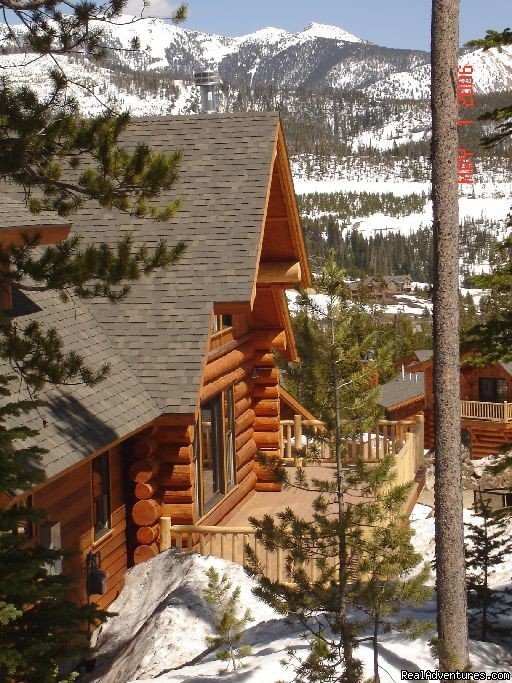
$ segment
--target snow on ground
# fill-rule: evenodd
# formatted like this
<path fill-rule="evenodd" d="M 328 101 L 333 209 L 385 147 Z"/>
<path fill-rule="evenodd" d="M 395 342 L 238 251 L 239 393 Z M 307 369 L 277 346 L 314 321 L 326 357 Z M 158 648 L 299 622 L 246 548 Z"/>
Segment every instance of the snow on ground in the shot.
<path fill-rule="evenodd" d="M 202 599 L 202 592 L 207 583 L 205 572 L 212 565 L 220 573 L 227 572 L 234 586 L 241 586 L 241 608 L 250 607 L 255 620 L 246 630 L 246 642 L 252 646 L 252 654 L 244 659 L 245 667 L 239 671 L 226 674 L 226 680 L 242 683 L 255 683 L 293 680 L 293 671 L 283 663 L 291 646 L 300 657 L 307 655 L 307 645 L 302 636 L 303 628 L 290 624 L 252 594 L 254 583 L 239 566 L 216 558 L 204 558 L 195 554 L 180 554 L 170 550 L 144 564 L 134 567 L 128 574 L 125 588 L 110 610 L 120 613 L 103 626 L 98 641 L 99 650 L 96 669 L 84 679 L 88 683 L 141 683 L 156 680 L 165 683 L 203 683 L 219 679 L 219 671 L 225 666 L 217 660 L 206 639 L 213 631 L 213 609 Z M 401 670 L 415 671 L 436 668 L 429 649 L 427 636 L 411 641 L 398 634 L 382 635 L 381 646 L 381 683 L 394 683 L 401 680 Z M 512 652 L 495 644 L 471 641 L 471 659 L 474 670 L 489 672 L 498 670 L 512 673 Z M 434 557 L 434 522 L 429 506 L 416 505 L 411 516 L 411 524 L 415 531 L 414 545 L 428 563 Z M 407 610 L 407 614 L 424 621 L 435 622 L 435 603 L 431 600 L 421 608 Z M 512 557 L 493 576 L 493 585 L 510 583 L 512 574 Z M 371 675 L 373 653 L 368 643 L 359 646 L 356 654 L 364 661 L 366 677 Z M 475 519 L 471 512 L 466 511 L 466 519 Z"/>

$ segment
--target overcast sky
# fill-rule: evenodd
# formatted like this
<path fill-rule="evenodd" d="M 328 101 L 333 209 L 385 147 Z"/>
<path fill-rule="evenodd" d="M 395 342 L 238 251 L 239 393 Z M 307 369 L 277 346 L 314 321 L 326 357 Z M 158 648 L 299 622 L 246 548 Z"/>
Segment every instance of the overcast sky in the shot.
<path fill-rule="evenodd" d="M 253 32 L 263 27 L 272 26 L 294 32 L 300 31 L 311 21 L 336 25 L 362 38 L 383 46 L 422 49 L 429 49 L 431 0 L 189 0 L 189 18 L 183 27 L 223 35 L 238 36 Z M 473 38 L 483 36 L 487 28 L 502 30 L 512 24 L 512 0 L 461 0 L 461 43 Z M 174 0 L 153 0 L 145 15 L 165 16 L 173 5 L 179 4 Z M 129 0 L 129 10 L 141 4 L 141 0 Z"/>

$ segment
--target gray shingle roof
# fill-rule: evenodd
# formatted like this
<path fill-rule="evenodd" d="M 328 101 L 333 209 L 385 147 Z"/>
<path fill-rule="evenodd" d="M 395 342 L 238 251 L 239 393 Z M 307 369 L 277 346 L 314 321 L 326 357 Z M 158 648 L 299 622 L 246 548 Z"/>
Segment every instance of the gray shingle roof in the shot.
<path fill-rule="evenodd" d="M 70 301 L 64 304 L 54 292 L 30 292 L 30 299 L 22 293 L 14 291 L 14 311 L 22 316 L 17 318 L 20 326 L 28 319 L 38 321 L 45 327 L 58 327 L 66 349 L 78 351 L 92 368 L 99 369 L 105 362 L 111 365 L 111 371 L 108 377 L 92 389 L 82 384 L 54 387 L 48 386 L 38 397 L 45 401 L 46 405 L 28 415 L 23 421 L 27 426 L 40 431 L 39 435 L 23 442 L 28 445 L 34 444 L 49 450 L 43 457 L 42 464 L 48 478 L 52 476 L 118 439 L 143 426 L 158 416 L 159 412 L 151 398 L 127 364 L 109 342 L 105 333 L 94 319 L 88 307 L 82 303 Z M 14 398 L 29 398 L 22 386 L 19 393 L 17 383 Z M 43 417 L 47 424 L 43 427 Z"/>
<path fill-rule="evenodd" d="M 424 395 L 424 377 L 423 373 L 414 373 L 410 379 L 408 373 L 403 380 L 401 373 L 394 379 L 387 383 L 381 386 L 381 394 L 378 400 L 378 404 L 385 408 L 388 408 L 394 405 L 398 405 Z"/>
<path fill-rule="evenodd" d="M 249 301 L 256 272 L 257 257 L 264 219 L 265 205 L 277 131 L 278 113 L 259 113 L 171 117 L 136 121 L 131 125 L 124 142 L 128 145 L 145 142 L 159 151 L 168 152 L 179 147 L 183 152 L 178 181 L 172 193 L 163 196 L 163 200 L 179 197 L 183 203 L 176 217 L 168 223 L 134 220 L 115 212 L 107 212 L 91 205 L 74 218 L 73 232 L 83 234 L 86 240 L 116 241 L 125 230 L 132 231 L 136 239 L 151 245 L 164 237 L 171 245 L 182 239 L 188 243 L 187 251 L 176 266 L 168 271 L 161 271 L 134 284 L 130 293 L 122 303 L 114 305 L 101 301 L 94 304 L 93 313 L 162 412 L 189 413 L 195 410 L 213 302 Z"/>
<path fill-rule="evenodd" d="M 24 201 L 15 195 L 9 193 L 10 187 L 3 183 L 0 186 L 0 192 L 2 192 L 2 199 L 0 203 L 0 230 L 44 227 L 51 226 L 65 226 L 71 223 L 70 219 L 63 218 L 53 213 L 47 212 L 42 212 L 38 214 L 33 214 L 28 211 Z"/>
<path fill-rule="evenodd" d="M 415 350 L 414 352 L 417 358 L 418 358 L 418 362 L 423 362 L 427 360 L 430 360 L 433 356 L 433 350 L 429 349 L 424 349 L 420 350 Z"/>
<path fill-rule="evenodd" d="M 85 242 L 115 243 L 127 230 L 150 247 L 164 237 L 171 246 L 181 239 L 187 241 L 187 251 L 178 264 L 167 271 L 159 271 L 134 283 L 128 297 L 115 305 L 103 300 L 64 304 L 52 293 L 31 293 L 24 312 L 29 318 L 57 325 L 68 347 L 84 353 L 94 367 L 105 361 L 112 364 L 111 376 L 97 387 L 59 387 L 45 392 L 47 428 L 42 429 L 38 444 L 51 449 L 44 462 L 49 477 L 163 413 L 189 413 L 195 410 L 214 302 L 250 301 L 255 275 L 278 122 L 277 113 L 258 113 L 141 119 L 133 122 L 123 142 L 127 147 L 143 141 L 159 151 L 183 150 L 178 183 L 161 201 L 179 197 L 183 203 L 176 217 L 165 224 L 138 219 L 88 203 L 72 219 L 74 233 L 82 234 Z M 32 416 L 33 427 L 41 429 L 41 416 Z"/>
<path fill-rule="evenodd" d="M 512 377 L 512 362 L 502 362 L 501 365 Z"/>

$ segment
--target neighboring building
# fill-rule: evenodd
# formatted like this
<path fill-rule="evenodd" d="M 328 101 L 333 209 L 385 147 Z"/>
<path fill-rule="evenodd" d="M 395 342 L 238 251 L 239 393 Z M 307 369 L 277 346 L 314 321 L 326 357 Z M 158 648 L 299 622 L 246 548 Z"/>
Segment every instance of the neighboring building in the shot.
<path fill-rule="evenodd" d="M 381 296 L 403 294 L 410 294 L 412 290 L 412 278 L 408 275 L 386 275 L 379 277 L 367 277 L 360 281 L 347 284 L 354 295 L 362 287 L 367 288 L 373 296 Z"/>
<path fill-rule="evenodd" d="M 422 372 L 412 373 L 401 372 L 397 377 L 381 386 L 381 393 L 377 403 L 385 410 L 385 418 L 389 420 L 401 420 L 406 419 L 424 411 L 425 401 L 424 376 Z"/>
<path fill-rule="evenodd" d="M 512 363 L 500 363 L 479 367 L 468 365 L 463 358 L 460 367 L 461 419 L 465 438 L 470 446 L 473 458 L 498 453 L 501 447 L 512 443 L 512 406 L 510 402 L 512 395 Z M 408 365 L 409 372 L 424 373 L 425 399 L 425 447 L 434 447 L 433 392 L 433 358 Z"/>
<path fill-rule="evenodd" d="M 162 152 L 183 149 L 178 183 L 162 200 L 180 197 L 183 205 L 175 218 L 165 224 L 145 221 L 89 203 L 73 217 L 73 232 L 82 235 L 85 243 L 103 241 L 113 244 L 129 230 L 137 241 L 153 246 L 163 237 L 171 245 L 183 239 L 189 246 L 177 265 L 134 282 L 127 297 L 115 305 L 105 300 L 62 302 L 56 293 L 12 290 L 13 315 L 59 329 L 67 349 L 78 351 L 93 368 L 110 363 L 110 376 L 96 387 L 76 386 L 48 387 L 41 396 L 47 405 L 24 422 L 41 432 L 32 442 L 48 449 L 42 463 L 47 480 L 27 493 L 4 495 L 3 504 L 13 505 L 31 496 L 31 505 L 46 509 L 52 526 L 51 542 L 77 554 L 64 562 L 64 570 L 74 575 L 78 585 L 77 600 L 86 601 L 86 556 L 107 573 L 106 591 L 92 598 L 105 608 L 119 593 L 127 567 L 159 553 L 159 516 L 170 516 L 175 523 L 219 523 L 252 492 L 280 488 L 254 461 L 257 448 L 277 457 L 280 452 L 280 388 L 272 348 L 289 360 L 296 360 L 296 350 L 284 290 L 298 285 L 310 287 L 310 275 L 281 125 L 275 112 L 134 120 L 125 136 L 124 145 L 144 142 Z M 3 217 L 3 231 L 20 232 L 27 226 L 12 215 Z M 53 242 L 66 238 L 70 226 L 53 217 Z M 42 217 L 29 217 L 32 226 Z"/>

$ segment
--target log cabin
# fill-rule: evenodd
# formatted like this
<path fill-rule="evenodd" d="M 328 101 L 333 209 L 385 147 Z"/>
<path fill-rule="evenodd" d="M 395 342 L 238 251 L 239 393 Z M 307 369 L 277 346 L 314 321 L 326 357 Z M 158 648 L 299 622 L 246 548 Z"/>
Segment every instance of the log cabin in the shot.
<path fill-rule="evenodd" d="M 298 360 L 284 290 L 312 283 L 297 209 L 285 143 L 278 114 L 269 112 L 134 119 L 121 142 L 128 146 L 143 142 L 164 153 L 182 149 L 179 178 L 172 192 L 163 193 L 162 203 L 179 196 L 182 205 L 175 218 L 160 224 L 87 203 L 73 217 L 72 234 L 82 234 L 84 242 L 115 243 L 128 231 L 136 242 L 154 246 L 163 238 L 171 245 L 184 239 L 188 249 L 176 265 L 133 282 L 129 294 L 116 305 L 101 299 L 63 302 L 55 292 L 22 291 L 14 287 L 4 296 L 4 306 L 22 325 L 30 321 L 57 327 L 67 349 L 79 352 L 94 369 L 107 362 L 111 371 L 104 381 L 92 388 L 83 385 L 47 387 L 39 395 L 46 405 L 25 422 L 40 433 L 30 441 L 48 450 L 41 461 L 46 480 L 27 492 L 4 492 L 0 504 L 15 505 L 25 501 L 48 512 L 46 527 L 34 530 L 34 539 L 76 553 L 64 562 L 63 570 L 75 576 L 78 601 L 91 599 L 106 608 L 119 594 L 127 568 L 159 553 L 159 517 L 170 516 L 175 524 L 220 523 L 254 491 L 274 491 L 280 487 L 254 460 L 258 449 L 277 457 L 280 452 L 280 391 L 274 349 L 289 360 Z M 48 244 L 65 238 L 72 226 L 54 216 Z M 106 584 L 100 590 L 87 585 L 85 565 L 106 573 Z M 6 218 L 4 225 L 19 236 L 27 226 L 21 220 Z M 29 217 L 44 235 L 43 217 Z M 18 207 L 20 216 L 27 216 L 26 210 Z"/>
<path fill-rule="evenodd" d="M 499 363 L 478 367 L 467 363 L 469 353 L 461 358 L 460 371 L 460 396 L 461 426 L 463 433 L 463 439 L 470 449 L 473 457 L 478 458 L 498 453 L 502 447 L 512 443 L 512 408 L 510 400 L 512 396 L 512 363 Z M 386 416 L 390 419 L 405 419 L 422 410 L 425 417 L 425 447 L 430 448 L 434 447 L 434 417 L 433 360 L 431 351 L 411 353 L 404 361 L 404 372 L 399 374 L 395 379 L 382 386 L 380 404 L 386 409 Z"/>

